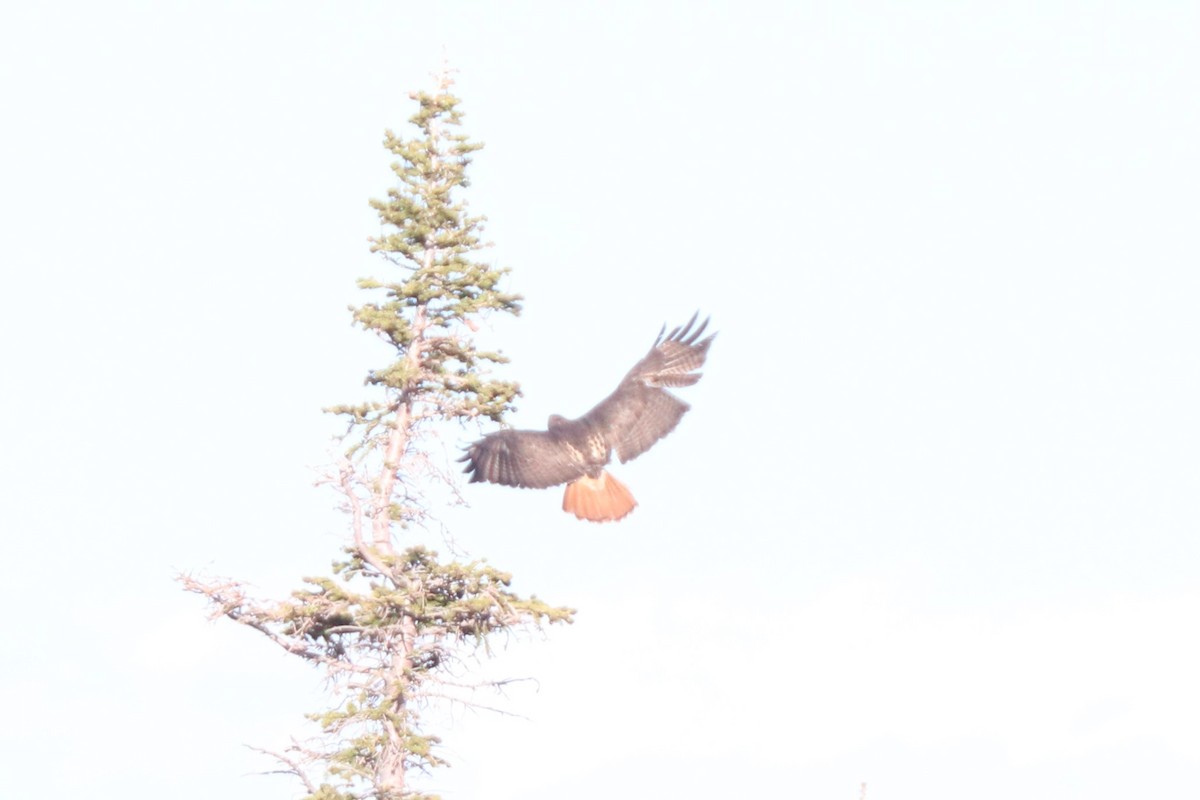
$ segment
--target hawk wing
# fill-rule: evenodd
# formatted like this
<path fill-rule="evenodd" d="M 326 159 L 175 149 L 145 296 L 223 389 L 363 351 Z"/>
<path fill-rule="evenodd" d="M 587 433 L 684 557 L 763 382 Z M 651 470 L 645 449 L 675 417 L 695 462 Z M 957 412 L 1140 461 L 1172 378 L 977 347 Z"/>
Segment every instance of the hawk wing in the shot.
<path fill-rule="evenodd" d="M 674 429 L 690 406 L 667 391 L 665 387 L 680 387 L 694 385 L 702 375 L 697 371 L 703 364 L 715 333 L 700 339 L 708 324 L 708 318 L 693 330 L 699 312 L 685 325 L 677 327 L 664 337 L 665 325 L 647 355 L 632 368 L 614 392 L 581 419 L 603 430 L 607 441 L 622 463 L 637 457 Z"/>
<path fill-rule="evenodd" d="M 586 473 L 574 449 L 561 437 L 550 431 L 516 430 L 502 430 L 488 435 L 471 445 L 460 461 L 469 461 L 465 471 L 471 475 L 470 482 L 484 481 L 523 488 L 546 488 L 575 480 Z"/>

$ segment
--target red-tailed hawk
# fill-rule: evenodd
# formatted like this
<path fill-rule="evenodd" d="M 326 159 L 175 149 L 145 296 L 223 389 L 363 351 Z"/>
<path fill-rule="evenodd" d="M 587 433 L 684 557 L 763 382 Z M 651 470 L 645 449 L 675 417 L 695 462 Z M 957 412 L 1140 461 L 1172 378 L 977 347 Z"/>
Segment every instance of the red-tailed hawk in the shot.
<path fill-rule="evenodd" d="M 700 340 L 709 320 L 693 330 L 698 313 L 686 325 L 677 327 L 664 337 L 665 325 L 648 354 L 629 371 L 615 391 L 585 415 L 572 421 L 552 414 L 546 431 L 502 429 L 470 445 L 461 460 L 469 462 L 464 470 L 473 482 L 483 481 L 525 488 L 546 488 L 566 483 L 562 508 L 580 518 L 595 522 L 622 520 L 637 504 L 627 488 L 603 469 L 615 454 L 622 464 L 640 455 L 673 430 L 690 406 L 666 390 L 697 383 L 713 334 Z"/>

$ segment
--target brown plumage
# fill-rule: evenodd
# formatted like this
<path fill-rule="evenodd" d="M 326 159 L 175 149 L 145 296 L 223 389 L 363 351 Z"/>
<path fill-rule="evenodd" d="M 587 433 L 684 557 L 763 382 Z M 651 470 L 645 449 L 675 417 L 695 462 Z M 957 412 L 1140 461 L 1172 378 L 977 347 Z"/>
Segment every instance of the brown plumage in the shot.
<path fill-rule="evenodd" d="M 622 464 L 643 453 L 675 428 L 690 406 L 666 390 L 696 384 L 714 334 L 700 339 L 708 324 L 707 319 L 693 330 L 698 314 L 665 336 L 665 325 L 648 354 L 629 371 L 615 391 L 585 415 L 573 420 L 551 415 L 547 431 L 505 430 L 495 432 L 469 446 L 463 458 L 471 482 L 483 481 L 526 488 L 546 488 L 566 483 L 562 508 L 580 519 L 598 522 L 620 520 L 637 505 L 628 489 L 603 469 L 615 455 Z"/>

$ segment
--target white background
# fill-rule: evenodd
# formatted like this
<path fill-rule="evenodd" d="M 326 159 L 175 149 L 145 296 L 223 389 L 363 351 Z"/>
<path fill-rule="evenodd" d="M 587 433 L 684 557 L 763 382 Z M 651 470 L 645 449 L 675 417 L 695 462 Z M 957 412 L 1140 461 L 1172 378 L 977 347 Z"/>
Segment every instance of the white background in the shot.
<path fill-rule="evenodd" d="M 171 581 L 181 569 L 242 577 L 274 596 L 327 569 L 345 535 L 331 496 L 310 486 L 337 426 L 319 407 L 361 399 L 364 373 L 385 363 L 386 350 L 348 324 L 356 277 L 379 271 L 365 240 L 380 230 L 367 202 L 391 186 L 383 128 L 406 132 L 410 89 L 428 87 L 445 53 L 456 68 L 468 133 L 484 141 L 468 196 L 527 311 L 483 329 L 483 341 L 506 350 L 525 391 L 514 425 L 538 427 L 549 413 L 579 414 L 610 390 L 659 329 L 702 309 L 721 331 L 682 427 L 646 457 L 616 470 L 642 505 L 618 526 L 587 526 L 560 512 L 558 493 L 469 486 L 470 507 L 444 516 L 460 546 L 515 574 L 515 589 L 579 608 L 573 628 L 505 644 L 490 673 L 538 678 L 505 701 L 522 719 L 455 713 L 441 731 L 453 766 L 427 784 L 449 800 L 633 796 L 849 798 L 942 798 L 1185 797 L 1200 794 L 1197 407 L 1200 18 L 1193 3 L 1008 3 L 308 3 L 27 3 L 0 19 L 0 347 L 0 575 L 4 604 L 0 793 L 5 797 L 292 798 L 301 790 L 242 744 L 279 747 L 323 701 L 319 675 L 229 622 L 206 623 L 202 604 Z"/>

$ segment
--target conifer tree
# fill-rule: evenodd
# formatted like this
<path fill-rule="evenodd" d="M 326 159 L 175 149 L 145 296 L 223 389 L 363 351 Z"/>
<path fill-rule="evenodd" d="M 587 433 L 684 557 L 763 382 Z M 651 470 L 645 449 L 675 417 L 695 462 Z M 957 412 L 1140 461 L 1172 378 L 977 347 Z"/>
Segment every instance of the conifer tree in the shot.
<path fill-rule="evenodd" d="M 483 217 L 471 216 L 457 192 L 468 185 L 466 169 L 479 145 L 458 131 L 462 116 L 445 70 L 434 93 L 412 93 L 419 110 L 409 119 L 419 132 L 407 139 L 387 130 L 384 145 L 397 159 L 392 166 L 398 181 L 384 200 L 373 200 L 384 231 L 370 242 L 386 272 L 358 282 L 376 298 L 352 309 L 354 321 L 389 344 L 394 360 L 366 377 L 376 396 L 364 402 L 327 409 L 347 420 L 345 457 L 325 477 L 341 497 L 349 528 L 348 544 L 329 576 L 310 577 L 284 601 L 251 599 L 242 583 L 180 577 L 186 589 L 206 596 L 214 612 L 254 629 L 288 652 L 325 670 L 335 695 L 329 709 L 309 715 L 322 734 L 271 754 L 303 782 L 310 800 L 411 800 L 434 797 L 413 788 L 411 775 L 445 764 L 438 752 L 438 737 L 425 729 L 420 712 L 435 701 L 473 703 L 474 690 L 502 682 L 470 678 L 474 660 L 494 634 L 571 621 L 574 611 L 512 592 L 509 575 L 481 561 L 444 560 L 417 539 L 432 527 L 431 497 L 454 481 L 444 453 L 438 462 L 437 427 L 482 418 L 500 421 L 519 392 L 516 384 L 487 377 L 487 366 L 504 361 L 500 354 L 477 349 L 471 336 L 482 314 L 520 312 L 519 297 L 499 289 L 505 271 L 479 261 Z"/>

